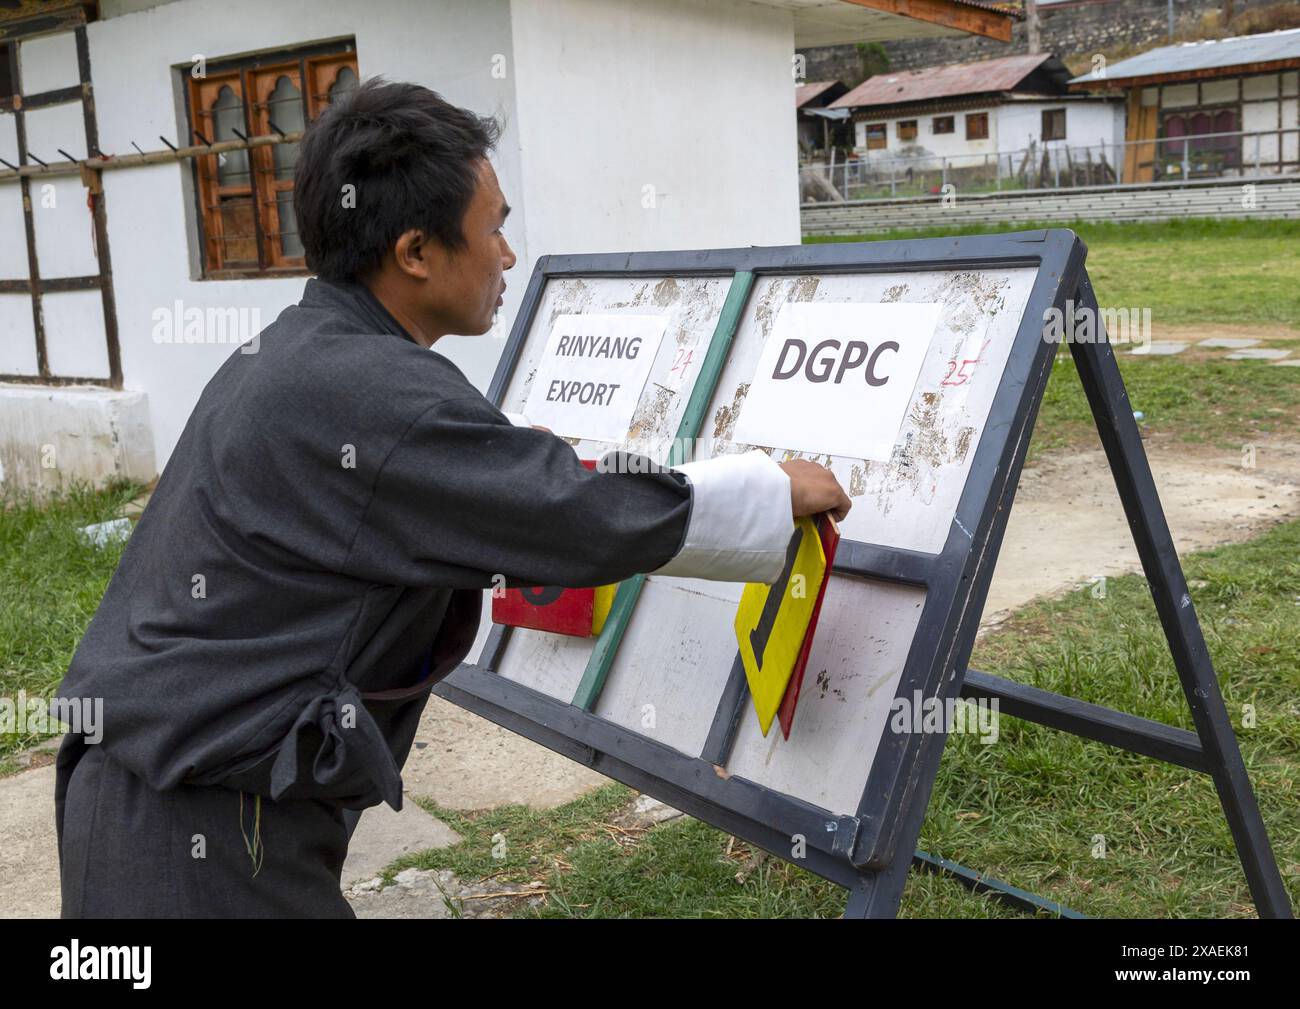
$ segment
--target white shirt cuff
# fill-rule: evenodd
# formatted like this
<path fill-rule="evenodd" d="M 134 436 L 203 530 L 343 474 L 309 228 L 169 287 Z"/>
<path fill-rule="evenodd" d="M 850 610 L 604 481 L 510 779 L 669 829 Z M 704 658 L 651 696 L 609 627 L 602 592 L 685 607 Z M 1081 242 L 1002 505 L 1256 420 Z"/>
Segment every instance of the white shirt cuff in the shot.
<path fill-rule="evenodd" d="M 524 414 L 502 411 L 504 415 L 510 422 L 513 426 L 531 427 L 532 425 L 528 418 Z"/>
<path fill-rule="evenodd" d="M 691 513 L 683 547 L 672 560 L 649 574 L 703 578 L 720 581 L 774 583 L 785 567 L 788 547 L 795 530 L 789 477 L 769 455 L 756 449 L 747 452 L 692 462 L 672 467 L 687 476 L 692 490 Z"/>

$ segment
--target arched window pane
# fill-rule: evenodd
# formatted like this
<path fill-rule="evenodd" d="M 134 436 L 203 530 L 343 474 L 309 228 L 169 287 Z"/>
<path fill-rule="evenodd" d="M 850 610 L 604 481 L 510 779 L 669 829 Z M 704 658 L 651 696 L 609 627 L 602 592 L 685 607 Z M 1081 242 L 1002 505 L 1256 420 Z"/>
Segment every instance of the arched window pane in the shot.
<path fill-rule="evenodd" d="M 288 76 L 280 76 L 268 99 L 269 118 L 286 134 L 300 132 L 304 129 L 305 121 L 301 93 Z M 297 145 L 282 144 L 272 147 L 276 180 L 292 179 L 297 158 Z"/>
<path fill-rule="evenodd" d="M 230 86 L 223 86 L 218 93 L 216 100 L 212 105 L 213 141 L 238 140 L 235 130 L 244 131 L 244 106 Z M 219 185 L 247 185 L 249 179 L 248 152 L 244 150 L 235 150 L 218 155 L 217 177 Z"/>
<path fill-rule="evenodd" d="M 356 73 L 349 67 L 342 67 L 339 71 L 334 82 L 328 90 L 328 101 L 332 104 L 335 99 L 355 90 L 359 84 Z"/>

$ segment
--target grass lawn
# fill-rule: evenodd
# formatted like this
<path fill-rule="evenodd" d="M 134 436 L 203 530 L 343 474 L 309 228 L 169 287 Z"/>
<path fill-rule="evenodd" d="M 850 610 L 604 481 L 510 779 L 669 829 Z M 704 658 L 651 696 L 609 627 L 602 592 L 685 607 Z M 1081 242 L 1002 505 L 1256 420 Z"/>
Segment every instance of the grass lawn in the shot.
<path fill-rule="evenodd" d="M 987 746 L 972 734 L 949 739 L 919 846 L 1097 917 L 1223 917 L 1251 916 L 1253 906 L 1209 777 L 1004 716 L 997 742 Z M 845 892 L 787 863 L 768 859 L 754 866 L 749 848 L 703 823 L 688 818 L 629 835 L 606 822 L 635 793 L 615 784 L 555 810 L 538 813 L 518 806 L 470 815 L 426 805 L 465 837 L 461 845 L 414 855 L 393 868 L 454 869 L 462 878 L 544 883 L 549 895 L 543 908 L 520 913 L 553 917 L 823 917 L 841 914 Z M 1300 597 L 1300 522 L 1290 522 L 1248 543 L 1187 556 L 1184 566 L 1230 714 L 1293 902 L 1300 903 Z M 977 647 L 972 665 L 1002 676 L 1189 729 L 1193 728 L 1145 583 L 1133 576 L 1108 580 L 1104 599 L 1086 590 L 1025 608 Z M 974 896 L 950 879 L 913 873 L 902 900 L 903 917 L 1018 917 L 988 896 Z M 1245 726 L 1245 705 L 1254 705 L 1254 727 Z"/>
<path fill-rule="evenodd" d="M 120 557 L 124 544 L 97 547 L 81 542 L 76 533 L 83 526 L 113 518 L 122 507 L 142 490 L 137 485 L 121 484 L 99 493 L 78 489 L 39 508 L 29 500 L 0 500 L 0 657 L 0 696 L 15 698 L 20 688 L 29 696 L 50 696 L 61 680 L 78 643 L 96 609 Z M 0 734 L 0 773 L 12 772 L 11 754 L 40 741 L 31 735 Z"/>
<path fill-rule="evenodd" d="M 1295 437 L 1300 430 L 1300 368 L 1276 367 L 1266 361 L 1193 358 L 1190 351 L 1178 356 L 1132 356 L 1121 349 L 1116 355 L 1132 406 L 1144 414 L 1141 424 L 1150 433 L 1168 434 L 1179 443 L 1236 451 L 1244 444 L 1265 436 Z M 1058 355 L 1041 404 L 1029 450 L 1030 462 L 1045 452 L 1101 445 L 1073 360 L 1067 348 Z M 1269 347 L 1285 346 L 1285 342 L 1273 341 Z M 1294 344 L 1300 351 L 1300 336 Z"/>
<path fill-rule="evenodd" d="M 1188 219 L 1162 222 L 1116 224 L 1079 221 L 1053 224 L 981 225 L 901 231 L 871 235 L 804 238 L 806 243 L 939 237 L 1030 230 L 1036 227 L 1069 227 L 1089 246 L 1086 265 L 1101 307 L 1150 308 L 1153 326 L 1207 322 L 1245 324 L 1256 323 L 1289 324 L 1300 340 L 1300 221 Z"/>

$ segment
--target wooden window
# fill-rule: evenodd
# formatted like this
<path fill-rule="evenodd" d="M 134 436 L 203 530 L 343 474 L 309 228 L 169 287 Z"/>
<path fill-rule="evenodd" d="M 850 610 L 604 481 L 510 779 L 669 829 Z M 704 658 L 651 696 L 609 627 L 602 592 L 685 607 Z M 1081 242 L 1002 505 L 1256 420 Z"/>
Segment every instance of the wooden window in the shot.
<path fill-rule="evenodd" d="M 867 150 L 882 149 L 887 148 L 887 124 L 883 123 L 866 124 Z"/>
<path fill-rule="evenodd" d="M 898 138 L 902 141 L 916 140 L 917 135 L 917 120 L 909 120 L 907 121 L 898 121 L 897 127 Z"/>
<path fill-rule="evenodd" d="M 951 134 L 955 132 L 955 116 L 939 116 L 932 119 L 932 133 L 937 134 Z"/>
<path fill-rule="evenodd" d="M 966 114 L 965 118 L 966 140 L 987 139 L 989 135 L 988 128 L 988 112 Z"/>
<path fill-rule="evenodd" d="M 195 158 L 205 276 L 264 274 L 305 271 L 304 253 L 293 211 L 293 178 L 298 145 L 292 142 Z M 355 51 L 350 42 L 233 62 L 209 63 L 205 76 L 196 79 L 187 74 L 191 123 L 196 143 L 300 132 L 337 97 L 359 85 Z"/>
<path fill-rule="evenodd" d="M 1042 109 L 1042 123 L 1041 136 L 1043 141 L 1066 140 L 1066 111 L 1063 107 L 1056 109 Z"/>
<path fill-rule="evenodd" d="M 1184 153 L 1202 167 L 1202 172 L 1208 174 L 1216 173 L 1226 168 L 1236 168 L 1240 166 L 1241 138 L 1237 136 L 1202 136 L 1206 134 L 1233 134 L 1239 129 L 1236 107 L 1167 114 L 1163 119 L 1162 143 L 1158 145 L 1164 161 L 1165 174 L 1177 175 L 1181 172 Z M 1247 148 L 1247 159 L 1251 154 Z"/>

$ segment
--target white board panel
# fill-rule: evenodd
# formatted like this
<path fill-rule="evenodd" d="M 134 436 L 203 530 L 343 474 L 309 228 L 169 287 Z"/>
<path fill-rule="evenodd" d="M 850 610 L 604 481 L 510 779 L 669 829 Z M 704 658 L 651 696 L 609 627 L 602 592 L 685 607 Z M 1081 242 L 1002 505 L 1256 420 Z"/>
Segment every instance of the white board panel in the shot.
<path fill-rule="evenodd" d="M 42 296 L 41 305 L 49 367 L 53 375 L 65 377 L 108 378 L 110 374 L 101 293 L 97 290 L 47 293 Z"/>
<path fill-rule="evenodd" d="M 854 509 L 841 527 L 848 538 L 935 554 L 944 545 L 1035 278 L 1036 268 L 1004 270 L 946 270 L 893 274 L 842 274 L 760 277 L 751 292 L 693 455 L 702 458 L 756 447 L 733 442 L 732 432 L 774 323 L 785 304 L 933 303 L 942 306 L 889 460 L 868 461 L 807 452 L 799 454 L 830 466 L 854 499 Z M 726 771 L 843 815 L 855 812 L 911 646 L 925 597 L 924 589 L 837 575 L 830 582 L 790 741 L 782 740 L 778 726 L 764 740 L 748 705 Z M 692 757 L 702 752 L 736 655 L 734 621 L 741 585 L 649 576 L 593 713 Z M 655 282 L 620 279 L 553 280 L 544 294 L 532 335 L 507 393 L 506 409 L 520 409 L 532 365 L 556 315 L 572 311 L 604 312 L 612 302 L 632 310 L 654 299 Z M 591 654 L 592 641 L 516 629 L 501 658 L 500 674 L 568 703 L 572 700 Z M 708 282 L 709 290 L 686 291 L 694 312 L 674 301 L 675 319 L 686 319 L 685 337 L 703 352 L 725 295 L 725 282 Z M 641 427 L 667 434 L 675 430 L 689 382 Z M 760 445 L 779 459 L 796 456 Z M 656 361 L 656 373 L 662 380 L 666 361 Z M 673 289 L 679 296 L 688 283 L 678 280 Z M 605 445 L 580 446 L 596 455 Z M 654 397 L 654 375 L 645 396 Z"/>
<path fill-rule="evenodd" d="M 98 274 L 99 268 L 94 239 L 92 213 L 87 204 L 86 191 L 77 176 L 59 176 L 46 179 L 31 179 L 30 191 L 38 263 L 42 279 L 89 276 Z"/>
<path fill-rule="evenodd" d="M 760 279 L 745 311 L 705 423 L 698 459 L 756 447 L 732 442 L 732 430 L 752 382 L 762 350 L 782 306 L 788 302 L 940 302 L 943 307 L 891 460 L 882 462 L 811 453 L 769 452 L 779 459 L 805 457 L 829 465 L 855 504 L 840 531 L 847 538 L 931 553 L 940 551 L 948 535 L 958 502 L 1036 274 L 1033 268 L 996 271 L 941 271 L 899 274 L 772 277 Z M 869 425 L 873 419 L 865 414 L 860 421 Z"/>
<path fill-rule="evenodd" d="M 0 374 L 36 376 L 39 372 L 35 347 L 34 323 L 30 296 L 24 293 L 0 293 Z"/>
<path fill-rule="evenodd" d="M 547 633 L 521 628 L 514 628 L 498 667 L 498 674 L 566 703 L 571 702 L 581 680 L 594 645 L 594 639 Z"/>
<path fill-rule="evenodd" d="M 75 86 L 80 84 L 74 32 L 67 31 L 38 37 L 20 43 L 19 52 L 22 74 L 23 95 L 32 96 L 48 91 Z"/>
<path fill-rule="evenodd" d="M 701 753 L 736 654 L 734 621 L 743 585 L 735 583 L 653 576 L 648 577 L 595 709 L 597 715 L 694 757 Z"/>
<path fill-rule="evenodd" d="M 689 393 L 697 376 L 730 285 L 730 278 L 555 278 L 547 284 L 524 349 L 503 400 L 502 410 L 522 413 L 544 348 L 556 318 L 570 314 L 668 315 L 667 329 L 628 430 L 627 447 L 662 461 L 676 435 Z M 570 438 L 581 458 L 597 458 L 614 443 Z"/>
<path fill-rule="evenodd" d="M 811 650 L 789 741 L 784 738 L 777 721 L 764 739 L 750 703 L 746 707 L 726 771 L 840 814 L 856 813 L 920 617 L 925 597 L 924 589 L 836 575 L 827 586 L 818 631 Z"/>
<path fill-rule="evenodd" d="M 730 285 L 730 277 L 686 278 L 617 278 L 555 278 L 547 284 L 522 353 L 503 398 L 502 410 L 523 412 L 543 351 L 557 317 L 587 314 L 665 315 L 669 320 L 623 445 L 662 461 L 667 457 L 681 421 L 687 399 L 702 364 Z M 584 673 L 595 639 L 581 639 L 515 628 L 502 657 L 498 673 L 565 702 L 571 701 Z M 567 438 L 581 458 L 597 458 L 616 443 Z"/>

